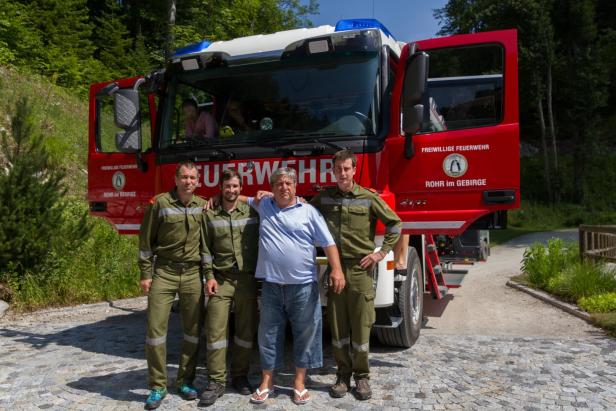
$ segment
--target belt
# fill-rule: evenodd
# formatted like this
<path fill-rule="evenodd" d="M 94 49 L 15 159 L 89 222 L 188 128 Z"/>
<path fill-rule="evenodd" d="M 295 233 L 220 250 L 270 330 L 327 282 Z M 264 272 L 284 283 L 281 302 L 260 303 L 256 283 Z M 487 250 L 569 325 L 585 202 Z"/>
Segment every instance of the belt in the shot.
<path fill-rule="evenodd" d="M 236 267 L 232 267 L 231 269 L 225 270 L 216 270 L 214 271 L 215 275 L 223 275 L 227 274 L 234 275 L 254 275 L 254 273 L 249 271 L 241 271 Z"/>
<path fill-rule="evenodd" d="M 195 267 L 200 265 L 200 261 L 178 262 L 162 258 L 157 258 L 156 262 L 157 264 L 166 265 L 173 267 L 180 268 L 188 268 Z"/>

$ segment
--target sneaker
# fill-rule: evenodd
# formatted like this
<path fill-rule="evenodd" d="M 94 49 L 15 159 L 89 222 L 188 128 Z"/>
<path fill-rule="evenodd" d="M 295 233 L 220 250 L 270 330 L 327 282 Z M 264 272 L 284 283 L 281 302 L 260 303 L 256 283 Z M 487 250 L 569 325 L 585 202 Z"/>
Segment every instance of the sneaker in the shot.
<path fill-rule="evenodd" d="M 202 392 L 200 396 L 200 400 L 198 406 L 207 406 L 211 405 L 215 403 L 217 399 L 223 395 L 225 391 L 225 385 L 221 383 L 215 381 L 211 381 L 206 389 Z"/>
<path fill-rule="evenodd" d="M 236 391 L 241 394 L 244 395 L 250 395 L 253 391 L 253 390 L 246 376 L 242 376 L 240 377 L 236 377 L 232 379 L 232 384 Z"/>
<path fill-rule="evenodd" d="M 344 397 L 349 390 L 350 386 L 350 377 L 338 376 L 335 384 L 330 387 L 329 392 L 330 396 L 336 398 L 340 398 Z"/>
<path fill-rule="evenodd" d="M 198 393 L 196 389 L 196 388 L 189 384 L 183 383 L 178 389 L 178 394 L 185 400 L 190 401 L 194 400 L 198 397 Z"/>
<path fill-rule="evenodd" d="M 370 387 L 368 378 L 359 378 L 355 380 L 356 385 L 354 393 L 357 399 L 362 400 L 369 400 L 372 396 L 372 392 Z"/>
<path fill-rule="evenodd" d="M 152 389 L 145 403 L 145 409 L 150 410 L 156 409 L 160 406 L 162 401 L 167 394 L 166 388 L 160 388 L 156 389 Z"/>

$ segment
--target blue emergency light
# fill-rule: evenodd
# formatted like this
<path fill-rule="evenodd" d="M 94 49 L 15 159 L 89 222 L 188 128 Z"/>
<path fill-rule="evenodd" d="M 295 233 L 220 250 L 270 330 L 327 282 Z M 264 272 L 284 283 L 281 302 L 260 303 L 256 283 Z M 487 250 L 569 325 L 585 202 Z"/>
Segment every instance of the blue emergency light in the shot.
<path fill-rule="evenodd" d="M 375 19 L 346 19 L 338 21 L 335 27 L 336 32 L 352 30 L 365 29 L 374 28 L 379 29 L 385 34 L 393 39 L 394 37 L 392 34 L 382 23 Z"/>
<path fill-rule="evenodd" d="M 205 40 L 197 43 L 190 44 L 186 46 L 176 49 L 173 55 L 173 59 L 174 58 L 182 57 L 183 55 L 187 55 L 199 53 L 207 49 L 211 44 L 211 42 Z"/>

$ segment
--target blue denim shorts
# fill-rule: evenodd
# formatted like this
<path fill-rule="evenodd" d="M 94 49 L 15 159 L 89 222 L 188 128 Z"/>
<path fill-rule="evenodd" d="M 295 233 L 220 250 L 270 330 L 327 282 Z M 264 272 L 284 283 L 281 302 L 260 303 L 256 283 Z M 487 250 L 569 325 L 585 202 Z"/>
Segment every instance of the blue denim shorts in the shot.
<path fill-rule="evenodd" d="M 285 330 L 287 319 L 290 323 L 293 337 L 293 356 L 295 368 L 318 368 L 322 366 L 322 317 L 319 290 L 316 282 L 304 284 L 281 285 L 273 283 L 264 282 L 262 286 L 260 323 L 258 333 L 261 367 L 265 370 L 271 370 L 282 367 L 283 362 Z"/>

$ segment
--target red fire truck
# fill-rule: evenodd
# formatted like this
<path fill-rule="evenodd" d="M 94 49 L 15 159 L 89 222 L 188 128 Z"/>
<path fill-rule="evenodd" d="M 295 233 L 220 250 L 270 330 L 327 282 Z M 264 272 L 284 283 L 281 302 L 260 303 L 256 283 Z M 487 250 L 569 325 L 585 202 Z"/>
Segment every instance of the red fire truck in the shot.
<path fill-rule="evenodd" d="M 373 19 L 341 20 L 336 25 L 300 29 L 211 43 L 205 41 L 177 49 L 164 68 L 146 76 L 95 84 L 90 89 L 88 196 L 91 214 L 107 219 L 120 233 L 137 234 L 144 210 L 151 197 L 174 186 L 174 169 L 179 160 L 192 159 L 200 170 L 199 194 L 208 197 L 217 192 L 221 170 L 234 166 L 243 177 L 245 195 L 269 188 L 269 176 L 276 167 L 287 166 L 297 169 L 299 195 L 309 199 L 325 186 L 335 184 L 331 159 L 333 153 L 343 148 L 351 149 L 358 157 L 356 180 L 363 186 L 374 188 L 403 220 L 403 232 L 409 236 L 407 273 L 395 272 L 392 252 L 375 270 L 377 319 L 374 330 L 383 343 L 410 347 L 418 337 L 422 323 L 424 291 L 439 299 L 454 283 L 439 266 L 433 234 L 457 235 L 468 229 L 487 229 L 506 226 L 506 211 L 519 206 L 519 152 L 517 34 L 511 30 L 462 35 L 405 43 L 397 41 L 385 26 Z M 196 107 L 199 121 L 218 131 L 212 135 L 196 135 L 188 125 L 186 102 Z"/>

